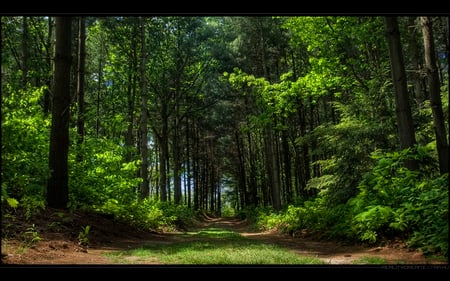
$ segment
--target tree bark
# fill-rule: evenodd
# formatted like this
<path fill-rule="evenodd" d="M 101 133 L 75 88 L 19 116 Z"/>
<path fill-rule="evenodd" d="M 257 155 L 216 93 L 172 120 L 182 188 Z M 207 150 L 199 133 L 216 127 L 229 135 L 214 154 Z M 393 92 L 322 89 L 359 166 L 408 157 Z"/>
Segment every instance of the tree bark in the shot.
<path fill-rule="evenodd" d="M 146 62 L 146 58 L 145 31 L 145 24 L 144 20 L 140 17 L 142 46 L 141 53 L 141 65 L 140 70 L 141 78 L 141 107 L 140 140 L 140 148 L 141 156 L 140 175 L 142 179 L 140 190 L 140 194 L 142 199 L 148 197 L 149 193 L 148 163 L 148 130 L 147 126 L 148 122 L 147 109 L 148 111 L 147 100 L 147 90 L 146 92 L 147 85 L 145 69 Z"/>
<path fill-rule="evenodd" d="M 77 95 L 78 111 L 77 128 L 78 136 L 77 143 L 78 147 L 77 156 L 77 160 L 80 161 L 82 160 L 82 153 L 80 150 L 81 146 L 84 141 L 85 133 L 85 124 L 84 120 L 85 116 L 84 86 L 85 76 L 85 62 L 86 52 L 85 45 L 86 41 L 85 26 L 85 21 L 84 17 L 79 17 L 79 38 L 78 45 L 79 43 L 78 52 L 78 65 L 77 88 Z"/>
<path fill-rule="evenodd" d="M 433 118 L 439 162 L 440 172 L 443 174 L 448 172 L 448 163 L 449 159 L 448 154 L 449 152 L 443 111 L 440 92 L 440 80 L 436 61 L 434 41 L 432 27 L 432 23 L 429 17 L 420 17 L 421 21 L 424 43 L 425 65 L 429 90 L 430 102 Z"/>
<path fill-rule="evenodd" d="M 46 42 L 46 51 L 47 49 L 46 58 L 46 63 L 49 70 L 52 70 L 54 66 L 54 63 L 52 59 L 52 50 L 54 49 L 52 45 L 53 38 L 54 34 L 53 35 L 54 27 L 54 21 L 52 17 L 48 17 L 48 34 Z M 50 89 L 52 88 L 52 80 L 53 78 L 51 74 L 51 71 L 47 72 L 50 73 L 48 77 L 46 75 L 46 83 L 47 87 L 44 92 L 43 111 L 46 115 L 50 113 L 51 111 L 51 93 Z"/>
<path fill-rule="evenodd" d="M 271 191 L 271 202 L 274 210 L 279 211 L 281 208 L 281 194 L 280 187 L 279 168 L 277 158 L 275 151 L 276 148 L 275 143 L 275 139 L 273 129 L 268 126 L 264 129 L 265 139 L 265 148 L 267 161 L 266 166 L 269 182 L 269 187 Z"/>
<path fill-rule="evenodd" d="M 423 103 L 425 99 L 425 87 L 423 75 L 422 70 L 423 72 L 423 66 L 421 62 L 421 57 L 417 39 L 416 28 L 416 20 L 415 22 L 416 17 L 408 17 L 408 37 L 409 35 L 408 46 L 409 54 L 412 66 L 414 71 L 411 75 L 411 78 L 413 85 L 414 96 L 419 107 L 422 107 Z"/>
<path fill-rule="evenodd" d="M 49 207 L 63 209 L 67 209 L 68 197 L 68 154 L 69 144 L 70 92 L 71 54 L 71 27 L 72 17 L 56 17 L 56 31 L 55 62 L 52 119 L 49 155 L 49 164 L 50 176 L 47 187 L 47 202 Z"/>
<path fill-rule="evenodd" d="M 28 17 L 24 16 L 22 19 L 22 27 L 23 31 L 22 38 L 22 87 L 25 89 L 27 85 L 28 81 L 28 72 L 30 56 L 29 51 L 28 40 L 29 34 L 28 21 Z"/>
<path fill-rule="evenodd" d="M 415 133 L 407 89 L 405 69 L 399 30 L 397 18 L 395 17 L 384 17 L 384 24 L 388 42 L 391 67 L 393 83 L 395 91 L 395 95 L 396 111 L 398 127 L 398 133 L 400 145 L 400 149 L 406 149 L 414 146 L 416 142 L 415 137 Z M 415 161 L 409 161 L 406 164 L 409 169 L 416 169 L 417 167 Z"/>

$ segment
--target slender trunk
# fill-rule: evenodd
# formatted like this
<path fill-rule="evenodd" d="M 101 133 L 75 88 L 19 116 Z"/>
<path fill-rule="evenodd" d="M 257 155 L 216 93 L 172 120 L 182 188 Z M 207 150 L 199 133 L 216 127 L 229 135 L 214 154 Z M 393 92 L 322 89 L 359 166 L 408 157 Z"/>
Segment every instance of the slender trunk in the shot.
<path fill-rule="evenodd" d="M 416 143 L 415 138 L 415 134 L 409 100 L 406 81 L 406 76 L 400 34 L 398 26 L 398 22 L 396 17 L 384 17 L 385 30 L 387 35 L 392 74 L 392 78 L 395 91 L 396 110 L 398 127 L 398 133 L 400 145 L 400 149 L 412 148 Z M 416 161 L 409 161 L 406 164 L 409 169 L 417 169 L 417 165 Z"/>
<path fill-rule="evenodd" d="M 99 136 L 100 124 L 100 107 L 101 97 L 102 81 L 103 77 L 102 73 L 103 73 L 102 69 L 103 69 L 102 61 L 100 60 L 99 64 L 98 69 L 99 78 L 97 84 L 97 88 L 96 107 L 96 120 L 95 124 L 96 134 L 97 138 Z"/>
<path fill-rule="evenodd" d="M 141 160 L 140 173 L 142 180 L 140 188 L 140 195 L 142 199 L 147 198 L 149 194 L 148 162 L 148 131 L 147 127 L 148 121 L 147 110 L 147 82 L 145 73 L 146 59 L 145 31 L 145 21 L 140 17 L 142 49 L 141 47 L 141 64 L 140 68 L 141 80 L 141 112 L 140 135 L 140 144 Z"/>
<path fill-rule="evenodd" d="M 413 66 L 413 71 L 411 74 L 411 79 L 413 84 L 413 88 L 414 96 L 416 100 L 418 106 L 421 107 L 425 99 L 425 86 L 423 76 L 423 66 L 420 60 L 421 56 L 417 39 L 416 26 L 416 20 L 415 22 L 416 17 L 408 17 L 408 33 L 409 37 L 408 44 L 409 48 L 408 48 L 411 60 L 412 68 Z"/>
<path fill-rule="evenodd" d="M 448 148 L 447 136 L 441 99 L 439 75 L 435 55 L 434 39 L 432 29 L 432 23 L 429 17 L 421 17 L 422 30 L 423 34 L 425 59 L 425 64 L 430 98 L 430 102 L 433 118 L 439 162 L 440 172 L 443 174 L 448 172 L 449 151 Z"/>
<path fill-rule="evenodd" d="M 23 31 L 22 36 L 22 86 L 25 90 L 28 80 L 27 76 L 28 76 L 29 59 L 30 55 L 29 52 L 28 39 L 29 35 L 28 34 L 29 30 L 28 25 L 28 17 L 24 16 L 22 19 L 22 27 Z"/>
<path fill-rule="evenodd" d="M 131 44 L 131 58 L 128 63 L 127 91 L 127 112 L 128 116 L 127 129 L 125 136 L 125 143 L 127 150 L 125 157 L 125 161 L 128 162 L 132 161 L 133 157 L 133 153 L 132 150 L 135 146 L 135 134 L 134 130 L 135 122 L 135 107 L 137 83 L 136 70 L 138 63 L 137 53 L 138 55 L 137 46 L 137 40 L 132 39 Z M 137 34 L 136 33 L 137 26 L 133 25 L 133 34 Z"/>
<path fill-rule="evenodd" d="M 239 164 L 238 167 L 237 171 L 238 175 L 237 174 L 238 182 L 238 190 L 240 191 L 237 193 L 241 195 L 239 197 L 240 201 L 240 205 L 242 208 L 246 206 L 247 197 L 246 192 L 246 182 L 245 161 L 244 150 L 243 146 L 243 142 L 241 139 L 240 134 L 237 130 L 235 133 L 236 144 L 237 148 L 237 156 Z"/>
<path fill-rule="evenodd" d="M 200 151 L 199 146 L 200 146 L 199 141 L 199 137 L 197 124 L 194 123 L 193 134 L 194 135 L 193 142 L 194 151 L 193 155 L 193 180 L 194 206 L 194 210 L 199 210 L 200 208 L 200 189 L 199 185 L 200 181 L 200 174 L 199 169 L 200 171 L 199 156 Z"/>
<path fill-rule="evenodd" d="M 191 165 L 190 138 L 190 119 L 186 117 L 186 136 L 185 134 L 186 140 L 186 182 L 185 184 L 187 204 L 188 208 L 191 208 Z"/>
<path fill-rule="evenodd" d="M 46 59 L 47 67 L 49 75 L 48 75 L 46 83 L 47 87 L 44 92 L 43 111 L 46 115 L 47 114 L 51 112 L 51 93 L 50 89 L 52 88 L 52 82 L 53 78 L 51 74 L 52 71 L 54 66 L 53 65 L 52 55 L 53 45 L 52 43 L 54 26 L 53 23 L 53 18 L 49 16 L 48 21 L 48 35 L 46 43 L 47 49 Z"/>
<path fill-rule="evenodd" d="M 85 111 L 84 91 L 85 71 L 85 59 L 86 55 L 85 42 L 86 37 L 85 32 L 85 21 L 84 17 L 79 17 L 79 38 L 78 45 L 79 43 L 78 52 L 78 65 L 77 88 L 77 99 L 78 109 L 77 130 L 78 136 L 77 143 L 78 147 L 77 156 L 77 160 L 81 161 L 83 157 L 81 151 L 81 145 L 83 144 L 85 135 L 84 119 Z"/>
<path fill-rule="evenodd" d="M 179 126 L 180 122 L 179 117 L 179 110 L 178 93 L 177 95 L 175 108 L 174 125 L 174 130 L 172 147 L 173 157 L 173 168 L 174 190 L 174 203 L 178 205 L 181 201 L 181 175 L 180 173 L 181 169 L 180 152 L 179 145 L 180 147 L 179 140 Z"/>
<path fill-rule="evenodd" d="M 257 197 L 257 191 L 256 170 L 256 155 L 254 149 L 253 150 L 254 143 L 253 138 L 252 140 L 250 129 L 247 133 L 248 146 L 248 150 L 249 168 L 248 166 L 249 172 L 249 178 L 248 183 L 247 185 L 249 189 L 248 204 L 250 205 L 257 206 L 258 202 Z"/>
<path fill-rule="evenodd" d="M 291 160 L 288 140 L 287 131 L 283 129 L 282 134 L 281 144 L 282 148 L 282 156 L 284 172 L 285 194 L 286 198 L 286 202 L 291 202 L 293 198 L 292 184 L 291 167 Z"/>
<path fill-rule="evenodd" d="M 167 98 L 163 97 L 161 108 L 161 120 L 162 124 L 161 135 L 159 139 L 160 155 L 160 200 L 164 202 L 168 200 L 167 176 L 168 168 L 168 158 L 169 154 L 168 141 L 168 125 L 167 102 Z"/>
<path fill-rule="evenodd" d="M 271 192 L 271 196 L 272 200 L 271 201 L 273 208 L 277 211 L 281 209 L 280 186 L 280 182 L 278 168 L 277 157 L 274 150 L 275 148 L 275 144 L 273 132 L 273 129 L 269 127 L 265 127 L 265 133 L 266 139 L 265 139 L 267 166 L 267 171 L 269 178 L 269 185 Z"/>

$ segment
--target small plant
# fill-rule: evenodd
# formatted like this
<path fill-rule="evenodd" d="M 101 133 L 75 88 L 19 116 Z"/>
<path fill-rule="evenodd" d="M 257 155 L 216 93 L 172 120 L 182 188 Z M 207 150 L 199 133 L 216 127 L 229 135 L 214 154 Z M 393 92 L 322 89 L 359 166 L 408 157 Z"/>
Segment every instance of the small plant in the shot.
<path fill-rule="evenodd" d="M 25 212 L 25 216 L 28 221 L 31 217 L 32 217 L 40 212 L 40 210 L 45 210 L 45 201 L 41 198 L 39 198 L 31 196 L 25 196 L 21 199 L 21 203 L 24 208 Z"/>
<path fill-rule="evenodd" d="M 58 231 L 61 229 L 61 223 L 56 221 L 54 221 L 50 223 L 49 222 L 48 227 L 53 230 Z"/>
<path fill-rule="evenodd" d="M 28 227 L 26 232 L 24 233 L 25 235 L 25 239 L 26 243 L 30 246 L 30 245 L 42 240 L 43 238 L 39 236 L 39 234 L 34 223 L 32 226 Z"/>
<path fill-rule="evenodd" d="M 81 246 L 88 246 L 89 242 L 88 235 L 89 237 L 90 226 L 88 225 L 84 227 L 82 227 L 82 229 L 78 235 L 78 244 Z"/>
<path fill-rule="evenodd" d="M 13 198 L 6 198 L 6 200 L 8 204 L 11 208 L 16 209 L 18 207 L 19 203 L 17 199 Z"/>
<path fill-rule="evenodd" d="M 63 223 L 70 223 L 74 220 L 69 216 L 65 214 L 67 213 L 61 212 L 56 212 L 55 215 L 60 219 L 61 219 L 62 224 Z"/>

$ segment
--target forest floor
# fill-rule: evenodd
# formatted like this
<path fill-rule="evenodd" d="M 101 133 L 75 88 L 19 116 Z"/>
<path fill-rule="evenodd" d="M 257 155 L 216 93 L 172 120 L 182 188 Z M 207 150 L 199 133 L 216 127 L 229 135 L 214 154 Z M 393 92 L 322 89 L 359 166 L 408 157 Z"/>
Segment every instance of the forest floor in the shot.
<path fill-rule="evenodd" d="M 106 258 L 104 253 L 135 248 L 153 243 L 164 243 L 179 242 L 186 238 L 178 234 L 188 231 L 196 231 L 207 228 L 214 227 L 224 228 L 239 233 L 243 236 L 266 243 L 275 244 L 286 248 L 302 256 L 313 256 L 322 259 L 326 264 L 341 265 L 348 265 L 359 259 L 366 257 L 378 257 L 385 260 L 387 264 L 441 266 L 448 267 L 448 261 L 437 258 L 433 259 L 425 257 L 420 251 L 413 251 L 409 249 L 401 242 L 390 242 L 389 244 L 373 246 L 363 245 L 348 245 L 333 241 L 323 241 L 304 235 L 298 235 L 292 236 L 271 231 L 263 231 L 255 229 L 245 220 L 241 220 L 237 218 L 219 218 L 205 217 L 196 221 L 190 226 L 181 227 L 180 232 L 168 232 L 160 233 L 135 229 L 125 224 L 98 214 L 86 213 L 79 211 L 69 213 L 53 210 L 47 210 L 42 212 L 30 221 L 18 214 L 13 217 L 2 217 L 2 225 L 1 264 L 6 265 L 99 265 L 110 265 L 111 261 Z M 78 235 L 84 226 L 90 226 L 88 247 L 79 245 Z M 34 238 L 35 242 L 29 242 Z M 152 264 L 160 264 L 156 261 Z"/>

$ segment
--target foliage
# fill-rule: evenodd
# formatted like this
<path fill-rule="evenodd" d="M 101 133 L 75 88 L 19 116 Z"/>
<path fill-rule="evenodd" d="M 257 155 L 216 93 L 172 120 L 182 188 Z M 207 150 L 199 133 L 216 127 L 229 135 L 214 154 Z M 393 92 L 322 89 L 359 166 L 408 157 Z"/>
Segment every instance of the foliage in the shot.
<path fill-rule="evenodd" d="M 399 152 L 383 153 L 374 153 L 372 157 L 378 161 L 371 172 L 367 172 L 357 188 L 361 191 L 346 204 L 336 205 L 330 208 L 325 197 L 319 194 L 315 199 L 301 202 L 296 205 L 289 205 L 280 213 L 260 213 L 257 220 L 260 228 L 273 229 L 292 234 L 303 229 L 310 233 L 316 233 L 324 237 L 344 239 L 351 241 L 359 240 L 374 243 L 386 238 L 393 238 L 397 236 L 407 240 L 409 246 L 422 249 L 424 253 L 448 255 L 448 174 L 438 175 L 434 159 L 435 155 L 433 145 L 426 147 L 419 146 L 414 149 L 407 149 Z M 407 159 L 418 159 L 421 171 L 412 171 L 405 168 L 404 164 Z"/>
<path fill-rule="evenodd" d="M 196 183 L 188 200 L 201 197 L 200 206 L 223 206 L 222 215 L 235 215 L 268 228 L 291 232 L 305 229 L 327 236 L 374 242 L 400 234 L 408 238 L 411 246 L 421 247 L 427 252 L 439 251 L 447 254 L 448 214 L 448 179 L 439 173 L 430 101 L 411 103 L 418 146 L 413 149 L 394 151 L 398 145 L 394 95 L 382 17 L 347 16 L 289 17 L 166 17 L 153 16 L 142 21 L 137 17 L 87 17 L 85 112 L 78 116 L 81 106 L 75 97 L 78 89 L 72 88 L 69 159 L 69 209 L 92 209 L 148 229 L 171 229 L 182 221 L 188 222 L 196 211 L 215 212 L 219 210 L 195 210 L 170 203 L 177 178 L 181 183 L 181 171 Z M 46 114 L 50 107 L 52 49 L 53 17 L 2 17 L 2 124 L 2 210 L 24 208 L 28 219 L 45 208 L 46 186 L 49 173 L 48 167 L 50 116 Z M 141 161 L 139 143 L 147 137 L 151 196 L 143 200 L 139 199 L 141 179 L 140 170 Z M 280 180 L 280 195 L 286 208 L 276 214 L 271 207 L 271 190 L 279 185 L 270 183 L 269 159 L 275 160 Z M 448 57 L 439 56 L 439 64 L 444 120 L 448 118 Z M 220 204 L 223 197 L 209 188 L 231 176 L 228 185 L 230 203 Z M 408 83 L 417 98 L 420 94 L 415 79 L 416 66 L 408 64 Z M 142 136 L 138 128 L 142 111 L 148 109 L 148 136 Z M 260 206 L 247 206 L 241 200 L 249 191 L 257 193 Z M 139 67 L 144 52 L 151 53 L 142 69 L 148 84 L 144 85 Z M 80 144 L 76 124 L 82 118 L 85 129 L 83 140 Z M 155 200 L 162 188 L 167 188 L 169 198 L 166 203 Z M 421 168 L 415 171 L 406 170 L 404 162 L 416 160 Z M 409 51 L 411 42 L 402 34 L 408 58 L 422 59 Z M 437 50 L 445 50 L 446 45 L 440 34 L 435 38 Z M 148 105 L 139 105 L 140 94 L 148 93 Z M 145 26 L 144 43 L 139 34 L 141 22 Z M 266 128 L 272 128 L 273 138 L 266 138 Z"/>
<path fill-rule="evenodd" d="M 260 224 L 261 217 L 262 218 L 266 216 L 270 216 L 274 214 L 274 210 L 272 206 L 268 206 L 264 207 L 265 206 L 249 207 L 247 206 L 236 215 L 240 218 L 248 220 L 251 223 Z"/>
<path fill-rule="evenodd" d="M 276 213 L 261 214 L 258 218 L 258 226 L 264 229 L 273 229 L 293 235 L 297 232 L 302 231 L 321 237 L 346 239 L 350 240 L 353 239 L 351 230 L 349 230 L 350 213 L 348 208 L 344 204 L 336 206 L 332 208 L 328 207 L 325 199 L 319 196 L 312 200 L 305 201 L 296 205 L 288 205 L 283 211 Z"/>
<path fill-rule="evenodd" d="M 124 157 L 126 153 L 127 149 L 111 140 L 104 138 L 93 138 L 87 137 L 81 151 L 83 161 L 77 161 L 77 156 L 74 151 L 69 155 L 70 175 L 69 179 L 70 187 L 70 197 L 69 208 L 99 208 L 111 200 L 117 200 L 118 203 L 126 205 L 137 197 L 136 188 L 142 179 L 136 176 L 136 172 L 139 168 L 139 161 L 135 160 L 130 162 L 125 162 Z"/>
<path fill-rule="evenodd" d="M 221 216 L 226 217 L 232 217 L 236 216 L 236 211 L 233 207 L 229 205 L 224 205 L 222 209 Z"/>
<path fill-rule="evenodd" d="M 20 203 L 21 207 L 25 210 L 25 215 L 26 219 L 30 219 L 35 215 L 46 208 L 46 203 L 45 198 L 37 196 L 29 196 L 27 195 L 22 197 Z"/>
<path fill-rule="evenodd" d="M 421 182 L 417 187 L 421 192 L 417 198 L 413 198 L 408 202 L 404 202 L 396 215 L 397 220 L 393 223 L 392 227 L 404 227 L 408 224 L 413 232 L 408 240 L 411 247 L 417 247 L 422 249 L 427 254 L 441 253 L 443 256 L 448 257 L 448 177 L 448 173 L 441 176 Z"/>
<path fill-rule="evenodd" d="M 45 192 L 45 185 L 49 174 L 47 165 L 50 121 L 48 117 L 43 114 L 39 102 L 45 89 L 44 87 L 38 88 L 28 88 L 24 90 L 14 90 L 9 85 L 5 85 L 2 94 L 2 194 L 6 194 L 10 197 L 19 200 L 26 195 L 37 195 L 44 196 Z"/>
<path fill-rule="evenodd" d="M 378 205 L 374 206 L 366 206 L 365 211 L 356 215 L 353 220 L 353 229 L 357 234 L 361 240 L 366 241 L 373 243 L 377 241 L 377 231 L 383 231 L 389 224 L 393 218 L 393 210 L 388 206 L 383 206 Z"/>
<path fill-rule="evenodd" d="M 85 225 L 87 226 L 82 226 L 82 230 L 78 233 L 77 240 L 78 238 L 79 245 L 86 246 L 89 244 L 89 237 L 90 225 Z"/>
<path fill-rule="evenodd" d="M 188 224 L 191 222 L 194 217 L 194 211 L 182 205 L 174 205 L 173 203 L 157 201 L 149 199 L 137 199 L 127 204 L 121 204 L 115 199 L 109 199 L 104 205 L 97 208 L 96 210 L 102 213 L 114 215 L 114 219 L 125 221 L 136 227 L 147 230 L 160 231 L 166 231 L 175 230 L 178 225 L 176 224 L 182 222 Z"/>
<path fill-rule="evenodd" d="M 414 148 L 409 148 L 398 152 L 376 153 L 372 156 L 379 161 L 372 171 L 366 174 L 363 181 L 359 184 L 360 193 L 349 201 L 354 217 L 352 224 L 352 228 L 358 235 L 360 239 L 372 242 L 378 241 L 380 237 L 390 237 L 401 234 L 409 240 L 409 245 L 421 248 L 426 252 L 439 252 L 448 255 L 448 174 L 438 175 L 434 157 L 434 146 L 426 147 L 418 146 Z M 418 172 L 409 170 L 404 167 L 405 161 L 413 159 L 417 160 L 421 168 Z"/>
<path fill-rule="evenodd" d="M 433 147 L 431 145 L 426 147 L 422 146 L 418 146 L 415 148 L 408 148 L 401 151 L 389 152 L 384 153 L 377 151 L 372 154 L 372 158 L 378 161 L 373 170 L 365 175 L 358 187 L 360 192 L 356 198 L 356 201 L 352 203 L 355 207 L 355 211 L 361 211 L 358 206 L 364 207 L 378 203 L 389 206 L 397 207 L 400 203 L 418 195 L 418 190 L 413 188 L 414 185 L 420 185 L 420 180 L 426 179 L 426 176 L 432 178 L 438 174 Z M 418 171 L 408 170 L 404 165 L 409 160 L 416 160 L 422 169 Z"/>
<path fill-rule="evenodd" d="M 38 242 L 42 240 L 42 237 L 40 237 L 39 233 L 34 224 L 33 224 L 29 227 L 28 227 L 24 234 L 24 237 L 25 241 L 29 246 L 34 243 Z"/>
<path fill-rule="evenodd" d="M 6 200 L 9 206 L 15 209 L 16 208 L 18 207 L 19 203 L 15 198 L 6 198 Z"/>

